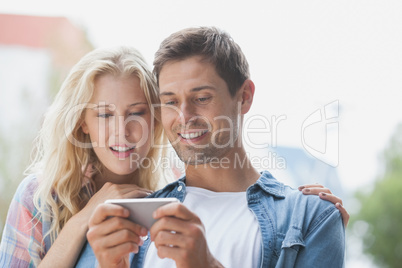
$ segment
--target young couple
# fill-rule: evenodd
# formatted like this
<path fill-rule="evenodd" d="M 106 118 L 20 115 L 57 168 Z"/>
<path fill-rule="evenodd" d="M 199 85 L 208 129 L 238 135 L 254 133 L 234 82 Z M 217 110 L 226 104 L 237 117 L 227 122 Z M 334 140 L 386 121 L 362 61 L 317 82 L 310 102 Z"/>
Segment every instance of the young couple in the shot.
<path fill-rule="evenodd" d="M 186 29 L 173 34 L 163 41 L 155 56 L 153 75 L 149 70 L 142 56 L 133 48 L 101 49 L 89 53 L 73 68 L 46 115 L 38 141 L 37 156 L 30 169 L 31 173 L 20 185 L 11 203 L 0 247 L 0 266 L 81 267 L 144 267 L 342 267 L 344 263 L 344 227 L 349 217 L 339 198 L 321 185 L 307 185 L 298 190 L 294 190 L 278 181 L 267 171 L 260 173 L 251 165 L 242 143 L 242 120 L 252 105 L 255 87 L 250 79 L 248 63 L 240 48 L 227 33 L 215 28 L 202 27 Z M 177 197 L 182 203 L 163 206 L 153 214 L 158 221 L 148 230 L 128 220 L 128 212 L 120 206 L 103 203 L 107 198 Z M 186 165 L 185 176 L 155 192 L 168 181 L 157 159 L 164 156 L 165 137 L 167 137 L 180 158 Z M 235 159 L 245 159 L 240 168 Z"/>

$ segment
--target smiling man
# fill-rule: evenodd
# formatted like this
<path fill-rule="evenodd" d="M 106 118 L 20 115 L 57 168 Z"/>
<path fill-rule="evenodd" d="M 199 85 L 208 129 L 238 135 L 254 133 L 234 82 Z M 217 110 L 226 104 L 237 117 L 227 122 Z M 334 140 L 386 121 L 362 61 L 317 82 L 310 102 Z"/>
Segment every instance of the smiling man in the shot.
<path fill-rule="evenodd" d="M 166 134 L 181 160 L 187 164 L 185 177 L 156 193 L 155 197 L 175 196 L 184 203 L 161 207 L 154 215 L 160 219 L 150 230 L 152 243 L 147 241 L 135 258 L 136 264 L 151 267 L 267 267 L 342 267 L 344 262 L 344 228 L 340 214 L 333 204 L 322 201 L 315 196 L 305 196 L 275 180 L 269 172 L 259 173 L 252 165 L 242 144 L 242 120 L 252 105 L 255 87 L 250 79 L 248 63 L 240 48 L 228 34 L 215 28 L 188 28 L 173 34 L 162 42 L 154 60 L 154 72 L 158 80 L 162 110 L 162 121 Z M 238 159 L 244 161 L 240 167 Z"/>
<path fill-rule="evenodd" d="M 243 113 L 250 108 L 254 86 L 249 79 L 245 85 L 246 89 L 239 91 L 232 97 L 225 82 L 216 72 L 212 63 L 206 61 L 200 56 L 194 56 L 184 60 L 166 63 L 159 76 L 160 98 L 162 104 L 163 124 L 166 134 L 181 160 L 187 164 L 193 165 L 201 163 L 208 163 L 209 159 L 221 159 L 225 157 L 231 157 L 237 154 L 243 154 L 241 147 L 233 145 L 239 141 L 240 120 L 238 108 L 241 107 Z M 229 160 L 234 163 L 234 158 Z"/>
<path fill-rule="evenodd" d="M 177 197 L 182 203 L 163 206 L 153 214 L 159 220 L 150 228 L 150 239 L 146 239 L 132 261 L 131 267 L 323 267 L 343 267 L 345 246 L 344 227 L 341 214 L 332 203 L 320 200 L 317 196 L 305 195 L 279 182 L 267 171 L 260 173 L 254 168 L 248 158 L 242 142 L 242 129 L 243 117 L 252 105 L 255 87 L 250 79 L 248 63 L 240 48 L 227 33 L 215 28 L 202 27 L 186 29 L 173 34 L 163 41 L 155 56 L 154 71 L 158 81 L 164 130 L 181 160 L 186 164 L 185 176 L 155 193 L 152 197 Z M 94 251 L 102 267 L 120 266 L 131 250 L 138 249 L 136 242 L 128 236 L 124 241 L 125 249 L 117 253 L 111 249 L 102 249 L 101 245 Z M 114 227 L 104 233 L 104 238 L 113 233 L 112 229 L 126 228 L 129 232 L 136 232 L 135 224 L 124 221 L 124 227 Z M 95 218 L 103 220 L 110 216 L 115 208 L 109 207 L 95 213 Z M 97 242 L 90 233 L 97 232 L 92 220 L 88 237 L 92 246 Z"/>

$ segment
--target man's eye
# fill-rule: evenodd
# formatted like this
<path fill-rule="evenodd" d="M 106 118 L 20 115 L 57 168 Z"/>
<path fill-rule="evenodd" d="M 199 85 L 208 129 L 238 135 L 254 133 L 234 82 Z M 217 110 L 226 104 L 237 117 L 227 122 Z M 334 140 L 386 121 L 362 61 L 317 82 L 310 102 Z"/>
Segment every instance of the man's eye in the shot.
<path fill-rule="evenodd" d="M 176 103 L 176 101 L 167 101 L 163 104 L 168 105 L 175 105 Z"/>
<path fill-rule="evenodd" d="M 211 99 L 211 97 L 199 97 L 201 98 L 197 98 L 198 102 L 205 102 Z"/>

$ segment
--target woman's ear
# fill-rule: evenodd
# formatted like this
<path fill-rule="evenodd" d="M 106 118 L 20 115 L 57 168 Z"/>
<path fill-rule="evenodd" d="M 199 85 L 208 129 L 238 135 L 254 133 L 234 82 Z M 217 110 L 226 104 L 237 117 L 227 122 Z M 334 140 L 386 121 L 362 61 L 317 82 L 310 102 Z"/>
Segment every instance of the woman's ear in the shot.
<path fill-rule="evenodd" d="M 89 130 L 87 125 L 85 121 L 83 120 L 81 124 L 82 131 L 86 134 L 89 134 Z"/>
<path fill-rule="evenodd" d="M 245 114 L 250 110 L 253 100 L 253 98 L 255 90 L 255 86 L 251 79 L 247 79 L 243 84 L 241 87 L 240 92 L 241 90 L 241 114 Z"/>

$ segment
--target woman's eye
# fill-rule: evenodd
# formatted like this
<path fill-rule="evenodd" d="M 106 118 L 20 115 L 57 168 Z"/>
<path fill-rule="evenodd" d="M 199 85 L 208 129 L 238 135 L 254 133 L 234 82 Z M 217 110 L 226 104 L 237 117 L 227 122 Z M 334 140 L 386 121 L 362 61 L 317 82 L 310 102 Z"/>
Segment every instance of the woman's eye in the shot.
<path fill-rule="evenodd" d="M 134 113 L 129 113 L 129 116 L 140 116 L 145 114 L 145 112 L 132 112 Z"/>
<path fill-rule="evenodd" d="M 98 114 L 98 117 L 103 118 L 108 118 L 113 115 L 111 114 L 106 114 L 108 113 L 104 114 Z"/>

